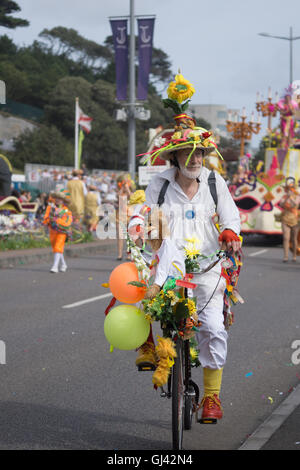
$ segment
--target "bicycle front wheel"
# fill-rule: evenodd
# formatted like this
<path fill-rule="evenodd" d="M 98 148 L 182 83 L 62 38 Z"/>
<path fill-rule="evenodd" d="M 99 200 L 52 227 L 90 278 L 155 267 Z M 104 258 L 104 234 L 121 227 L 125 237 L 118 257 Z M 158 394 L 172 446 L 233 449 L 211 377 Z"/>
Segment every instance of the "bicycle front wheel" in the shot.
<path fill-rule="evenodd" d="M 175 359 L 174 364 L 172 370 L 172 424 L 173 446 L 173 450 L 181 450 L 182 448 L 183 435 L 184 407 L 184 377 L 183 354 L 183 344 L 182 340 L 178 338 L 176 345 L 176 350 L 177 356 Z"/>

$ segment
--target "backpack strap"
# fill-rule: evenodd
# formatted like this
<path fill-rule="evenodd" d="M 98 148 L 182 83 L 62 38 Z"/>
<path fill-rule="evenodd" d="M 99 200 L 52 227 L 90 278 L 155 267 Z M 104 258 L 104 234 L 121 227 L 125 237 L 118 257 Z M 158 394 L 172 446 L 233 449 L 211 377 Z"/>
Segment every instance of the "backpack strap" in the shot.
<path fill-rule="evenodd" d="M 216 206 L 217 208 L 218 199 L 216 187 L 216 179 L 214 171 L 211 171 L 208 178 L 208 183 L 211 195 L 213 199 Z M 164 203 L 165 195 L 170 182 L 166 179 L 161 189 L 158 198 L 157 205 L 158 203 L 159 207 Z"/>
<path fill-rule="evenodd" d="M 170 182 L 167 180 L 166 179 L 161 189 L 159 194 L 157 203 L 159 207 L 164 203 L 165 195 Z"/>
<path fill-rule="evenodd" d="M 214 171 L 211 171 L 208 178 L 208 183 L 211 195 L 214 201 L 216 207 L 217 207 L 218 199 L 216 187 L 216 179 Z"/>

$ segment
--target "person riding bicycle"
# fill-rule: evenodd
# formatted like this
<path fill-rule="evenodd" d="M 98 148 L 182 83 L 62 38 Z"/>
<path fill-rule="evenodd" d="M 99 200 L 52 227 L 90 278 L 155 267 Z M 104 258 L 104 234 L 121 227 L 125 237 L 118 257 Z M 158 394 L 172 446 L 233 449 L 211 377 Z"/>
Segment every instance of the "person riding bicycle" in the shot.
<path fill-rule="evenodd" d="M 146 204 L 151 207 L 158 204 L 163 212 L 168 215 L 171 239 L 176 241 L 177 246 L 184 251 L 187 239 L 197 239 L 201 242 L 202 270 L 209 266 L 220 248 L 237 253 L 241 247 L 240 234 L 240 219 L 239 212 L 230 194 L 225 181 L 218 173 L 213 174 L 203 166 L 203 158 L 216 148 L 210 132 L 196 126 L 195 120 L 186 114 L 187 102 L 182 103 L 193 95 L 194 87 L 179 73 L 168 87 L 168 100 L 164 100 L 164 104 L 176 111 L 174 132 L 169 139 L 165 141 L 161 147 L 146 157 L 154 164 L 156 156 L 170 162 L 173 167 L 154 176 L 146 189 Z M 223 414 L 219 396 L 221 387 L 223 369 L 227 354 L 227 332 L 225 328 L 223 311 L 226 282 L 222 274 L 221 266 L 218 262 L 212 269 L 205 273 L 197 276 L 197 286 L 193 293 L 197 300 L 198 318 L 202 326 L 196 334 L 199 350 L 199 360 L 203 368 L 204 394 L 201 404 L 203 406 L 202 419 L 221 419 Z M 134 222 L 129 225 L 129 234 L 143 237 L 143 229 L 137 227 Z M 215 217 L 216 212 L 218 216 L 218 231 L 216 227 Z"/>

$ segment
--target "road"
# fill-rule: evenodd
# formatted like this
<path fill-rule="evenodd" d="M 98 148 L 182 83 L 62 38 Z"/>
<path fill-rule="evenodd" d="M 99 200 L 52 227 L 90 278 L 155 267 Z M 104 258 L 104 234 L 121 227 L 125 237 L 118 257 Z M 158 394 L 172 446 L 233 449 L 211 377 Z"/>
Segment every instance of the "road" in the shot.
<path fill-rule="evenodd" d="M 50 274 L 48 262 L 0 270 L 1 294 L 1 319 L 0 340 L 5 343 L 6 364 L 0 364 L 0 449 L 110 449 L 127 450 L 134 449 L 171 450 L 171 405 L 170 400 L 161 398 L 151 385 L 151 373 L 138 373 L 134 365 L 136 352 L 115 350 L 111 353 L 103 332 L 104 311 L 109 302 L 108 290 L 100 286 L 106 282 L 113 267 L 117 265 L 113 255 L 101 254 L 68 259 L 68 273 Z M 228 359 L 224 370 L 221 397 L 225 417 L 215 426 L 193 425 L 192 430 L 185 433 L 184 449 L 231 450 L 238 449 L 245 440 L 273 411 L 300 381 L 300 366 L 292 364 L 292 343 L 300 338 L 299 291 L 300 263 L 282 264 L 282 248 L 247 246 L 244 250 L 244 263 L 239 282 L 239 290 L 246 303 L 235 308 L 235 323 L 230 329 Z M 201 384 L 201 369 L 193 369 L 194 376 Z"/>

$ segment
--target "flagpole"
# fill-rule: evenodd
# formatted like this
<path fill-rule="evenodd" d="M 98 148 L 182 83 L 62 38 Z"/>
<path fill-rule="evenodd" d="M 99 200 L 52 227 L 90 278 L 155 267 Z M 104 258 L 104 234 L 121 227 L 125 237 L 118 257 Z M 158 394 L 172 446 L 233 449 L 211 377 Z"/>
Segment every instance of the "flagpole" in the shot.
<path fill-rule="evenodd" d="M 79 169 L 78 164 L 79 164 L 78 159 L 78 131 L 79 123 L 78 125 L 79 115 L 79 99 L 80 98 L 76 97 L 75 102 L 75 146 L 74 163 L 74 167 L 75 169 Z"/>

